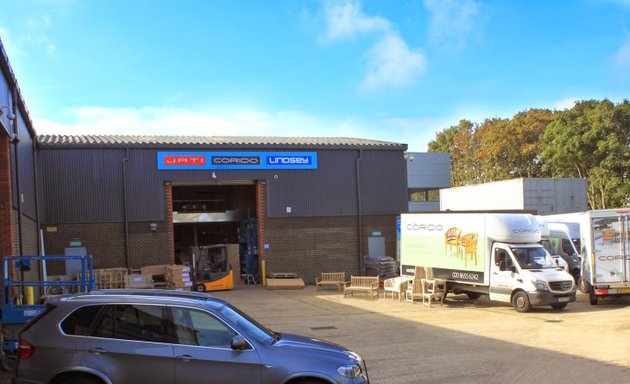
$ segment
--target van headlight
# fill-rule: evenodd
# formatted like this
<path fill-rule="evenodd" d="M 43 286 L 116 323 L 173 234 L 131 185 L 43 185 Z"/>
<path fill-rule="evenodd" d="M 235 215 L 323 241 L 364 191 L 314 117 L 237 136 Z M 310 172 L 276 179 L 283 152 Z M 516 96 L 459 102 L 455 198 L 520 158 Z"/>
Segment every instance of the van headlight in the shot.
<path fill-rule="evenodd" d="M 532 281 L 532 284 L 536 290 L 544 291 L 548 291 L 547 284 L 544 280 L 534 280 L 536 281 Z"/>
<path fill-rule="evenodd" d="M 337 372 L 341 375 L 348 378 L 353 379 L 360 377 L 362 373 L 362 369 L 360 365 L 356 364 L 352 364 L 354 365 L 347 365 L 341 366 L 337 368 Z"/>

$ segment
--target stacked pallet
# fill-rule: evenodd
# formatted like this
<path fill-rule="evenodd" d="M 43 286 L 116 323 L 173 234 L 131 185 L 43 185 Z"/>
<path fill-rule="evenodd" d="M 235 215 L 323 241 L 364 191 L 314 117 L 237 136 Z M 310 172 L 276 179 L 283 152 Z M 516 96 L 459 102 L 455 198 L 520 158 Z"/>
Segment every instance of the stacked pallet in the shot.
<path fill-rule="evenodd" d="M 366 275 L 371 276 L 379 276 L 383 280 L 394 277 L 398 276 L 398 268 L 396 260 L 390 257 L 384 256 L 379 256 L 375 257 L 364 257 L 364 264 L 366 271 Z"/>
<path fill-rule="evenodd" d="M 125 288 L 127 282 L 127 278 L 128 272 L 127 268 L 108 268 L 106 269 L 94 269 L 94 276 L 95 282 L 97 289 L 120 289 Z"/>
<path fill-rule="evenodd" d="M 193 285 L 190 274 L 190 267 L 185 266 L 181 265 L 170 265 L 166 267 L 166 288 L 175 290 L 184 291 L 190 291 Z"/>

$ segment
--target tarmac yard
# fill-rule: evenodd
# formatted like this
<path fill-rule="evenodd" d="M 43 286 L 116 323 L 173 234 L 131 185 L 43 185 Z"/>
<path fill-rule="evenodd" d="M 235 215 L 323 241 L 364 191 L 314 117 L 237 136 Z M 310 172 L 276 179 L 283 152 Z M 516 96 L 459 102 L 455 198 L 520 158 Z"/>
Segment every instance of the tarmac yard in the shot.
<path fill-rule="evenodd" d="M 444 305 L 432 304 L 430 308 L 420 303 L 414 304 L 381 298 L 374 300 L 359 296 L 345 298 L 334 289 L 317 291 L 311 285 L 302 290 L 266 290 L 259 287 L 239 286 L 231 291 L 212 293 L 218 297 L 224 298 L 275 331 L 301 334 L 338 343 L 359 353 L 366 361 L 371 382 L 386 384 L 419 383 L 600 383 L 630 383 L 630 297 L 600 301 L 597 306 L 591 306 L 586 295 L 578 294 L 578 299 L 559 312 L 547 307 L 535 308 L 529 313 L 518 313 L 508 304 L 491 302 L 484 296 L 473 302 L 464 295 L 447 297 Z"/>
<path fill-rule="evenodd" d="M 316 291 L 312 285 L 302 290 L 267 290 L 258 286 L 238 286 L 232 291 L 214 292 L 213 295 L 227 300 L 275 331 L 301 334 L 334 342 L 354 350 L 366 360 L 371 382 L 376 384 L 431 383 L 517 383 L 536 384 L 540 383 L 567 384 L 584 383 L 613 384 L 630 383 L 630 297 L 600 301 L 597 306 L 591 306 L 586 295 L 578 294 L 578 300 L 559 312 L 547 307 L 534 309 L 528 313 L 518 313 L 508 304 L 490 302 L 485 296 L 473 302 L 464 295 L 447 297 L 445 305 L 433 304 L 430 308 L 420 303 L 414 304 L 381 298 L 374 300 L 359 296 L 345 298 L 335 289 Z M 0 384 L 9 384 L 11 375 L 3 372 L 0 376 Z"/>

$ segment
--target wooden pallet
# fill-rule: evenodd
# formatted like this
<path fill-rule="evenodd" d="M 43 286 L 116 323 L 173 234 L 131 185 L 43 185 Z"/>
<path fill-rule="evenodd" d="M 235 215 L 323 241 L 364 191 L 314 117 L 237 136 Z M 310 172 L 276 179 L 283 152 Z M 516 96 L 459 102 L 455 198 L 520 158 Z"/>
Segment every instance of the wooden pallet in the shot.
<path fill-rule="evenodd" d="M 268 273 L 266 280 L 266 288 L 269 290 L 296 289 L 304 289 L 305 285 L 304 280 L 294 273 Z"/>

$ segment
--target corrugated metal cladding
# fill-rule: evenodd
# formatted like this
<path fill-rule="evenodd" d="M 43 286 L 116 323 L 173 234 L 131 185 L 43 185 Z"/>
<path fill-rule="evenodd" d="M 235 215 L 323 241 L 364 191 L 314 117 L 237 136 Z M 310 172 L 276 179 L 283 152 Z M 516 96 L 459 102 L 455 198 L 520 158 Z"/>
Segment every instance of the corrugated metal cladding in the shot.
<path fill-rule="evenodd" d="M 382 151 L 373 151 L 363 151 L 363 158 L 361 161 L 361 169 L 363 173 L 361 177 L 362 187 L 362 213 L 368 215 L 393 214 L 398 214 L 406 211 L 408 207 L 407 200 L 407 186 L 406 163 L 402 152 Z"/>
<path fill-rule="evenodd" d="M 79 222 L 123 222 L 122 185 L 122 161 L 125 151 L 121 149 L 93 150 L 87 149 L 73 149 L 71 150 L 42 150 L 38 152 L 38 159 L 43 186 L 44 204 L 46 209 L 44 222 L 53 224 Z"/>
<path fill-rule="evenodd" d="M 123 160 L 128 153 L 127 170 L 127 186 L 128 220 L 133 221 L 165 220 L 164 182 L 202 182 L 228 184 L 232 181 L 251 180 L 265 180 L 267 189 L 267 215 L 271 217 L 302 216 L 330 216 L 353 215 L 357 214 L 356 189 L 356 160 L 359 155 L 359 150 L 327 149 L 309 149 L 318 153 L 318 170 L 225 170 L 211 171 L 180 170 L 176 171 L 161 171 L 157 169 L 157 149 L 129 148 L 97 148 L 87 149 L 58 146 L 54 148 L 42 147 L 39 152 L 46 207 L 45 223 L 81 222 L 103 222 L 120 221 L 124 219 L 122 198 Z M 361 173 L 362 213 L 366 215 L 373 214 L 397 214 L 406 210 L 406 177 L 403 150 L 364 150 L 360 165 Z M 264 150 L 252 148 L 246 150 L 260 152 Z M 291 207 L 291 213 L 287 213 L 287 207 Z"/>

